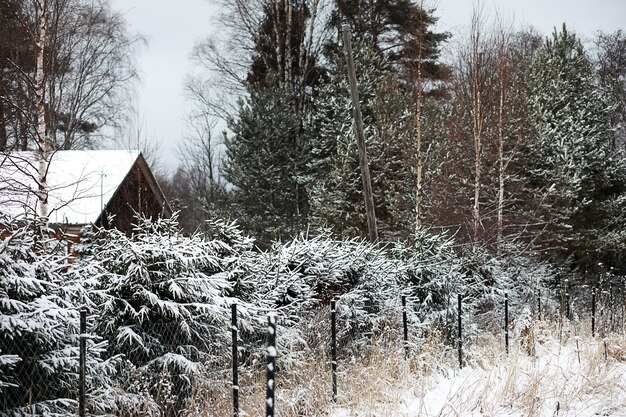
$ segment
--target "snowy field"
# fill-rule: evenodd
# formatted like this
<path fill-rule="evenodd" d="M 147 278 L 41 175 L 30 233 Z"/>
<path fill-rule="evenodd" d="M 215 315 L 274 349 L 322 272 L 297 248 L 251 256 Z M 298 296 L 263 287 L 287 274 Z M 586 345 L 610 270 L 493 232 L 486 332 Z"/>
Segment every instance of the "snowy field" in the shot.
<path fill-rule="evenodd" d="M 382 344 L 369 347 L 369 352 L 344 359 L 339 364 L 337 403 L 331 401 L 330 367 L 315 359 L 277 377 L 276 416 L 383 417 L 411 417 L 566 416 L 599 416 L 626 417 L 626 340 L 621 334 L 608 337 L 575 336 L 577 329 L 566 325 L 560 330 L 542 322 L 535 326 L 532 335 L 512 340 L 510 355 L 504 354 L 504 341 L 494 336 L 484 336 L 470 343 L 465 353 L 466 365 L 459 370 L 457 350 L 446 347 L 434 338 L 425 342 L 419 351 L 406 360 L 402 347 L 391 348 Z M 243 378 L 240 397 L 242 416 L 263 416 L 264 376 L 261 372 Z M 211 415 L 226 413 L 231 405 L 229 392 L 226 388 L 212 403 Z M 198 416 L 209 410 L 198 410 Z"/>
<path fill-rule="evenodd" d="M 443 358 L 443 364 L 417 373 L 404 370 L 395 378 L 389 378 L 390 373 L 364 369 L 359 386 L 374 385 L 371 396 L 361 397 L 358 392 L 349 392 L 339 398 L 340 404 L 329 413 L 334 417 L 381 416 L 540 416 L 626 416 L 626 359 L 624 338 L 593 339 L 573 337 L 562 343 L 550 336 L 535 343 L 535 352 L 516 346 L 509 356 L 501 353 L 502 344 L 495 340 L 485 340 L 484 344 L 472 347 L 468 353 L 468 365 L 461 369 L 449 364 L 452 358 Z M 433 352 L 427 355 L 434 361 Z"/>

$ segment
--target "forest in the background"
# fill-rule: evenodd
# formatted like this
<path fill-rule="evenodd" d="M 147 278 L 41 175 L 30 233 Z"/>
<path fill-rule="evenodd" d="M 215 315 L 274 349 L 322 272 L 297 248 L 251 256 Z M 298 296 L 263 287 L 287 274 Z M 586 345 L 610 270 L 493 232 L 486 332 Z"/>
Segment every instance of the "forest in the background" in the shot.
<path fill-rule="evenodd" d="M 166 185 L 173 205 L 181 211 L 181 224 L 191 232 L 208 218 L 226 216 L 237 220 L 262 245 L 277 239 L 287 239 L 303 231 L 329 229 L 338 237 L 367 237 L 367 226 L 344 50 L 341 41 L 341 25 L 348 24 L 351 29 L 379 236 L 381 241 L 411 241 L 417 229 L 426 228 L 454 235 L 460 244 L 480 245 L 498 254 L 509 250 L 538 251 L 548 260 L 580 270 L 597 271 L 599 263 L 623 271 L 626 230 L 625 205 L 626 33 L 599 33 L 585 44 L 565 23 L 547 35 L 491 18 L 489 11 L 478 6 L 468 18 L 468 29 L 457 37 L 436 30 L 437 10 L 415 0 L 357 1 L 286 0 L 257 2 L 254 6 L 238 0 L 225 1 L 219 36 L 209 37 L 194 50 L 195 73 L 186 86 L 196 105 L 192 118 L 197 134 L 191 136 L 182 152 L 182 164 Z M 228 130 L 221 135 L 210 129 L 214 116 L 227 121 Z"/>
<path fill-rule="evenodd" d="M 180 146 L 180 165 L 173 173 L 160 173 L 160 182 L 186 233 L 202 230 L 206 221 L 221 218 L 234 220 L 265 249 L 275 240 L 287 241 L 303 232 L 313 234 L 330 232 L 336 238 L 366 237 L 368 232 L 344 50 L 341 40 L 342 24 L 350 27 L 363 118 L 379 241 L 411 243 L 421 228 L 453 237 L 458 245 L 478 246 L 498 256 L 509 251 L 538 254 L 547 261 L 578 272 L 625 271 L 626 225 L 625 206 L 626 33 L 599 33 L 584 41 L 564 23 L 548 34 L 510 24 L 478 4 L 467 20 L 467 30 L 455 36 L 437 30 L 438 11 L 427 2 L 404 0 L 267 0 L 256 2 L 224 0 L 212 33 L 193 50 L 186 90 L 193 104 L 188 133 Z M 111 10 L 107 1 L 52 0 L 27 2 L 1 0 L 0 9 L 0 150 L 101 148 L 114 143 L 144 147 L 149 158 L 155 147 L 141 140 L 141 129 L 132 125 L 132 84 L 137 77 L 134 56 L 143 39 L 130 34 L 124 17 Z"/>

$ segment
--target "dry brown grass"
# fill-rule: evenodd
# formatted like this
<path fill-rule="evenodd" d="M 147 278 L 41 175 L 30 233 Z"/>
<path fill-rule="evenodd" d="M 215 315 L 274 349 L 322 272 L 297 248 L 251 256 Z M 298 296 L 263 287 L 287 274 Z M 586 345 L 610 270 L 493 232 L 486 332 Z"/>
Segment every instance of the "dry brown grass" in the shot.
<path fill-rule="evenodd" d="M 536 321 L 528 333 L 511 334 L 511 353 L 506 356 L 501 335 L 483 335 L 467 345 L 465 355 L 466 367 L 459 371 L 456 349 L 444 345 L 439 337 L 432 335 L 418 347 L 414 347 L 408 360 L 400 343 L 390 342 L 388 337 L 374 342 L 366 349 L 340 352 L 337 403 L 332 402 L 330 361 L 327 352 L 306 352 L 304 361 L 288 369 L 277 371 L 276 415 L 280 417 L 321 416 L 397 417 L 402 416 L 490 416 L 497 415 L 534 416 L 557 415 L 584 416 L 605 410 L 620 410 L 626 414 L 626 340 L 620 336 L 592 339 L 574 323 L 559 325 Z M 206 379 L 197 387 L 192 398 L 190 410 L 184 416 L 225 416 L 233 414 L 229 372 Z M 257 366 L 252 370 L 243 370 L 240 379 L 240 415 L 246 417 L 264 416 L 265 407 L 265 366 Z"/>

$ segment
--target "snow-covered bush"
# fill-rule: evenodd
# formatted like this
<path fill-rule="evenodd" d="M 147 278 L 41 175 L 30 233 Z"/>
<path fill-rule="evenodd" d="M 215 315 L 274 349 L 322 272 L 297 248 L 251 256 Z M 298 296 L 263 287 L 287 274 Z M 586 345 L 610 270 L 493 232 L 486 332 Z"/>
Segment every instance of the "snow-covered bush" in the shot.
<path fill-rule="evenodd" d="M 419 336 L 427 335 L 431 331 L 435 330 L 442 333 L 447 340 L 453 337 L 453 322 L 456 312 L 456 295 L 462 286 L 461 261 L 455 251 L 455 240 L 443 234 L 437 234 L 425 229 L 420 229 L 410 243 L 397 243 L 391 249 L 392 256 L 398 260 L 399 268 L 398 274 L 402 288 L 402 294 L 406 296 L 408 315 L 412 328 L 421 329 Z"/>
<path fill-rule="evenodd" d="M 252 357 L 261 362 L 265 337 L 265 315 L 270 311 L 278 312 L 281 336 L 278 340 L 284 365 L 299 358 L 306 349 L 321 347 L 327 349 L 330 330 L 330 300 L 337 300 L 337 326 L 340 346 L 366 344 L 371 336 L 386 332 L 397 338 L 401 338 L 401 296 L 407 296 L 411 328 L 424 328 L 423 332 L 412 332 L 412 339 L 427 336 L 430 330 L 441 332 L 449 343 L 456 339 L 457 294 L 462 294 L 464 302 L 463 309 L 466 336 L 471 337 L 484 330 L 495 331 L 501 323 L 505 292 L 510 298 L 512 315 L 522 306 L 532 302 L 534 292 L 551 272 L 547 266 L 521 254 L 521 250 L 514 248 L 499 257 L 481 248 L 458 248 L 452 238 L 422 229 L 412 243 L 384 247 L 356 239 L 336 240 L 326 233 L 313 237 L 303 235 L 288 242 L 276 243 L 269 250 L 261 252 L 243 251 L 229 277 L 238 288 L 237 297 L 254 306 L 253 315 L 260 318 L 251 333 L 245 336 L 247 343 L 243 347 L 246 358 Z"/>
<path fill-rule="evenodd" d="M 543 262 L 524 246 L 510 244 L 502 249 L 500 256 L 482 247 L 473 245 L 465 248 L 460 252 L 459 261 L 461 265 L 462 283 L 457 291 L 463 295 L 464 329 L 467 337 L 472 338 L 485 331 L 500 332 L 504 323 L 504 314 L 505 296 L 509 298 L 509 319 L 514 322 L 518 315 L 526 310 L 535 311 L 537 291 L 542 291 L 546 295 L 545 286 L 554 274 L 553 267 Z"/>
<path fill-rule="evenodd" d="M 65 284 L 63 271 L 67 266 L 63 252 L 54 241 L 48 241 L 39 234 L 40 226 L 29 223 L 18 225 L 10 218 L 1 217 L 0 228 L 7 236 L 0 243 L 0 415 L 14 416 L 21 415 L 75 415 L 77 410 L 79 338 L 79 307 L 63 296 L 62 288 Z M 87 345 L 89 359 L 87 368 L 88 410 L 93 413 L 111 413 L 113 408 L 111 376 L 116 365 L 116 359 L 102 360 L 105 344 L 92 337 Z"/>
<path fill-rule="evenodd" d="M 292 360 L 296 360 L 307 348 L 326 347 L 325 341 L 330 333 L 329 303 L 336 298 L 338 305 L 338 328 L 342 330 L 341 338 L 359 339 L 372 332 L 374 324 L 382 321 L 380 313 L 388 303 L 386 299 L 397 298 L 398 293 L 394 275 L 389 271 L 394 264 L 381 249 L 360 240 L 333 240 L 327 233 L 316 237 L 300 236 L 286 243 L 275 243 L 268 251 L 244 253 L 231 273 L 232 283 L 238 288 L 237 295 L 244 302 L 255 306 L 252 312 L 259 320 L 243 334 L 247 343 L 244 347 L 244 358 L 258 359 L 262 355 L 265 337 L 265 315 L 272 311 L 279 315 L 279 331 L 283 334 L 278 339 L 283 365 Z"/>
<path fill-rule="evenodd" d="M 175 218 L 169 219 L 139 219 L 131 237 L 115 229 L 97 229 L 92 232 L 79 250 L 82 254 L 71 272 L 76 280 L 82 280 L 85 290 L 82 296 L 98 316 L 97 332 L 109 341 L 109 354 L 122 355 L 126 362 L 120 377 L 123 389 L 134 395 L 147 390 L 162 409 L 180 408 L 191 389 L 194 377 L 206 367 L 227 367 L 230 342 L 230 306 L 235 300 L 228 296 L 232 289 L 227 268 L 232 262 L 233 243 L 207 239 L 199 234 L 184 237 Z M 124 400 L 126 406 L 132 403 L 127 395 Z M 171 395 L 162 395 L 166 388 L 171 390 Z M 142 378 L 147 381 L 144 385 L 138 383 Z"/>

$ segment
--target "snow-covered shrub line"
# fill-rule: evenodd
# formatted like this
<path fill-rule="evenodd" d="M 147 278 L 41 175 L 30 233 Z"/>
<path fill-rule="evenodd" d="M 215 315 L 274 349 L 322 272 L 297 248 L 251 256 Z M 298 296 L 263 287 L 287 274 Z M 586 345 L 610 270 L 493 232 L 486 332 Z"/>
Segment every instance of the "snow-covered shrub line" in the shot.
<path fill-rule="evenodd" d="M 36 382 L 54 380 L 36 399 L 43 404 L 70 404 L 75 397 L 77 359 L 76 355 L 78 310 L 85 307 L 89 313 L 89 331 L 99 336 L 90 342 L 90 359 L 92 411 L 127 415 L 140 410 L 147 415 L 167 414 L 187 407 L 202 374 L 221 375 L 230 365 L 230 305 L 238 303 L 240 331 L 240 359 L 244 366 L 264 364 L 267 313 L 278 315 L 278 369 L 297 369 L 312 352 L 327 354 L 330 334 L 329 301 L 337 300 L 339 355 L 370 349 L 373 339 L 402 340 L 402 295 L 408 298 L 411 346 L 419 346 L 435 333 L 449 342 L 454 340 L 455 294 L 464 294 L 463 319 L 470 339 L 499 326 L 504 294 L 508 292 L 514 312 L 527 311 L 537 289 L 552 277 L 550 267 L 523 256 L 494 257 L 486 250 L 458 248 L 450 237 L 421 231 L 412 242 L 382 246 L 355 239 L 335 241 L 328 232 L 315 236 L 301 236 L 261 252 L 235 225 L 216 220 L 207 225 L 205 234 L 183 235 L 175 219 L 139 219 L 131 237 L 113 229 L 85 229 L 76 261 L 70 266 L 59 245 L 48 245 L 37 236 L 37 228 L 27 225 L 13 229 L 0 246 L 0 312 L 0 393 L 10 393 L 13 403 L 1 406 L 16 409 L 26 405 L 26 397 L 19 393 L 31 390 Z M 24 346 L 36 346 L 37 352 L 15 351 L 16 339 Z M 38 380 L 25 380 L 23 376 L 37 375 Z"/>

